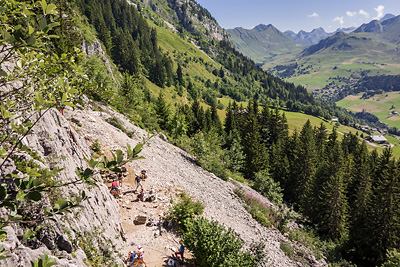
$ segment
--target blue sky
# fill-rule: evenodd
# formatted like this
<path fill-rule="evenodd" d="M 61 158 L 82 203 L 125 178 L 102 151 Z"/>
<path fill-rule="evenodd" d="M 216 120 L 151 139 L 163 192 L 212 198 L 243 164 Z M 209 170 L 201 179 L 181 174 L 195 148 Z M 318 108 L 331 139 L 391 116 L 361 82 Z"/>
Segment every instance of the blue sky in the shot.
<path fill-rule="evenodd" d="M 396 15 L 400 15 L 400 0 L 337 0 L 333 1 L 329 0 L 270 0 L 194 0 L 208 10 L 223 28 L 228 29 L 239 27 L 250 29 L 259 24 L 271 24 L 282 31 L 291 30 L 297 33 L 300 30 L 310 31 L 315 28 L 322 27 L 328 32 L 334 31 L 338 28 L 346 27 L 359 26 L 362 24 L 381 17 L 388 13 Z"/>

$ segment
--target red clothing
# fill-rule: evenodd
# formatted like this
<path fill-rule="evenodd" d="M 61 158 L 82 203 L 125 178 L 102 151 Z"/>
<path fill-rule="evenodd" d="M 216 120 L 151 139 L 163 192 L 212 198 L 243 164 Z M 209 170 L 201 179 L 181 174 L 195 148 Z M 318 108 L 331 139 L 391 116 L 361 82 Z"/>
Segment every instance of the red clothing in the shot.
<path fill-rule="evenodd" d="M 137 254 L 137 258 L 143 260 L 143 256 L 144 252 L 143 248 L 139 248 L 141 249 L 138 249 Z"/>
<path fill-rule="evenodd" d="M 115 181 L 112 183 L 112 187 L 118 187 L 118 183 L 119 182 Z"/>

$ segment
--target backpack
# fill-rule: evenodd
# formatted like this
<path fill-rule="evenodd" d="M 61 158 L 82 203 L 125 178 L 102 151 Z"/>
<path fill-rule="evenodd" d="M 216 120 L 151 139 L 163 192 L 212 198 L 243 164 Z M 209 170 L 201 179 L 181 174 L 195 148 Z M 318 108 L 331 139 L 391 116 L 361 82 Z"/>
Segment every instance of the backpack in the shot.
<path fill-rule="evenodd" d="M 129 261 L 132 262 L 134 261 L 136 255 L 137 254 L 134 253 L 130 254 L 130 258 Z"/>

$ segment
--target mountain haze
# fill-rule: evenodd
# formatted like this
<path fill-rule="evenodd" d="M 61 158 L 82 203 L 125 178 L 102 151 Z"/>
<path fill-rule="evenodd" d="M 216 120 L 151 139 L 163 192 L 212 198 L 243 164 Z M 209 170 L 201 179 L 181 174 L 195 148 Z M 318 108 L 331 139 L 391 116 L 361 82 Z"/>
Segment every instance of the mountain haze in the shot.
<path fill-rule="evenodd" d="M 316 44 L 321 40 L 326 38 L 332 35 L 332 33 L 327 33 L 323 28 L 319 27 L 319 28 L 314 29 L 310 32 L 307 32 L 302 30 L 300 31 L 296 34 L 292 31 L 285 31 L 284 33 L 290 38 L 296 42 L 305 45 L 309 45 Z"/>
<path fill-rule="evenodd" d="M 290 53 L 298 49 L 298 45 L 286 35 L 270 24 L 268 25 L 261 24 L 250 30 L 239 27 L 234 29 L 228 29 L 227 31 L 230 35 L 237 49 L 245 55 L 252 59 L 257 63 L 261 63 L 280 54 Z"/>

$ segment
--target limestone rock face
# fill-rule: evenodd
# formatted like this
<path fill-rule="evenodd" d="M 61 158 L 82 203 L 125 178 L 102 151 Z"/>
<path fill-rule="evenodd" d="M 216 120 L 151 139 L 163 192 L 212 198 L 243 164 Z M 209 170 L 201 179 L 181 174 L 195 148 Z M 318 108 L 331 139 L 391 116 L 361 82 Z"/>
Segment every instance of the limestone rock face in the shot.
<path fill-rule="evenodd" d="M 74 210 L 73 214 L 56 217 L 57 223 L 50 223 L 48 227 L 42 228 L 37 235 L 37 243 L 33 246 L 35 249 L 21 242 L 23 231 L 13 224 L 12 227 L 7 227 L 7 240 L 0 245 L 9 248 L 19 248 L 14 250 L 11 257 L 2 261 L 2 266 L 31 266 L 30 262 L 46 254 L 51 255 L 54 249 L 60 254 L 66 253 L 66 257 L 55 260 L 62 266 L 86 266 L 83 262 L 86 258 L 85 253 L 77 247 L 78 242 L 96 247 L 100 244 L 110 244 L 114 251 L 119 251 L 125 246 L 121 236 L 122 230 L 120 222 L 118 205 L 110 194 L 108 188 L 100 179 L 97 187 L 88 187 L 82 184 L 75 184 L 59 189 L 58 196 L 65 199 L 78 195 L 80 191 L 84 190 L 89 199 L 82 202 L 82 207 Z M 78 180 L 75 171 L 77 167 L 86 168 L 87 164 L 84 159 L 91 157 L 90 149 L 83 138 L 72 128 L 66 118 L 56 110 L 49 110 L 34 128 L 34 133 L 25 139 L 23 143 L 36 150 L 48 168 L 64 168 L 57 176 L 57 179 L 66 182 Z M 9 163 L 2 171 L 2 175 L 13 170 L 13 164 Z M 110 257 L 117 263 L 122 263 L 122 259 L 112 253 Z M 74 251 L 74 258 L 70 253 Z"/>

